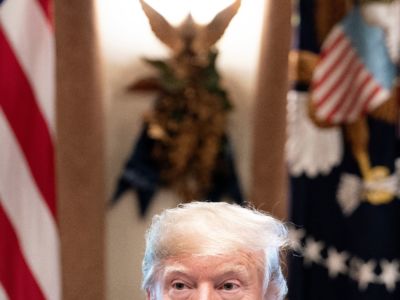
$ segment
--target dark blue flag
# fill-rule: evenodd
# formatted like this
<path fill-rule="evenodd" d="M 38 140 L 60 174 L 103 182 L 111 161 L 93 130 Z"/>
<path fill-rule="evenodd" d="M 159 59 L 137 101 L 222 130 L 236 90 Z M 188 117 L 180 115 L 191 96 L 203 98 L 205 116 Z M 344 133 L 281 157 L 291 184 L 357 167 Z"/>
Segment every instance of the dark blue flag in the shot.
<path fill-rule="evenodd" d="M 398 111 L 399 95 L 395 81 L 399 47 L 393 52 L 391 41 L 394 33 L 391 29 L 399 27 L 400 14 L 392 19 L 379 17 L 382 11 L 394 11 L 399 8 L 399 1 L 357 1 L 352 5 L 348 5 L 348 1 L 327 1 L 299 0 L 298 5 L 298 24 L 292 57 L 293 85 L 288 98 L 288 133 L 287 152 L 290 180 L 291 220 L 293 224 L 290 233 L 294 250 L 289 259 L 289 300 L 389 300 L 400 299 L 400 183 L 400 173 L 398 123 Z M 374 83 L 380 81 L 381 75 L 385 77 L 385 91 Z M 373 69 L 379 63 L 387 67 Z M 338 29 L 345 34 L 334 36 Z M 379 102 L 375 96 L 381 92 Z M 371 38 L 375 45 L 370 46 Z"/>
<path fill-rule="evenodd" d="M 161 170 L 159 163 L 152 157 L 152 152 L 155 142 L 147 133 L 147 126 L 144 126 L 142 131 L 138 139 L 135 143 L 132 153 L 125 165 L 116 187 L 111 204 L 115 204 L 127 190 L 132 190 L 136 191 L 138 202 L 139 212 L 142 217 L 145 216 L 148 209 L 152 202 L 153 198 L 160 188 L 165 186 L 160 174 Z M 217 158 L 216 166 L 212 175 L 212 187 L 203 198 L 208 201 L 217 202 L 222 200 L 226 197 L 241 205 L 245 204 L 243 198 L 238 175 L 235 168 L 233 150 L 228 137 L 224 135 L 221 142 L 221 150 Z"/>

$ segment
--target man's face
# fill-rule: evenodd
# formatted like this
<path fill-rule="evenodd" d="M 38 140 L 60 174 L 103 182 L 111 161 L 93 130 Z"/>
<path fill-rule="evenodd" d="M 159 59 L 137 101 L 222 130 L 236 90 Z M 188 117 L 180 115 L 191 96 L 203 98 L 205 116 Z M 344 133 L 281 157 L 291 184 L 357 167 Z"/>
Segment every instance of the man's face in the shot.
<path fill-rule="evenodd" d="M 203 257 L 195 256 L 188 256 L 177 258 L 167 260 L 152 299 L 159 300 L 263 300 L 263 273 L 257 266 L 256 260 L 262 261 L 262 256 L 258 253 L 236 253 L 236 254 L 214 257 L 207 256 Z"/>

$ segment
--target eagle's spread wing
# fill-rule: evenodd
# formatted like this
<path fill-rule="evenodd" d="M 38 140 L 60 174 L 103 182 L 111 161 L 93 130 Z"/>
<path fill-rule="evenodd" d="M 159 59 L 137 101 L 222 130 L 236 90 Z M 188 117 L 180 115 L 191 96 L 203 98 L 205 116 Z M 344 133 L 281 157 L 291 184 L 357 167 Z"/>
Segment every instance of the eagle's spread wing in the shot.
<path fill-rule="evenodd" d="M 237 0 L 216 15 L 210 23 L 204 27 L 202 29 L 199 33 L 199 36 L 196 42 L 201 43 L 201 45 L 196 45 L 196 48 L 200 47 L 203 49 L 208 49 L 218 41 L 221 37 L 225 31 L 225 30 L 237 12 L 241 4 L 241 0 Z"/>
<path fill-rule="evenodd" d="M 183 43 L 181 39 L 178 31 L 161 15 L 148 4 L 143 0 L 139 0 L 145 13 L 149 20 L 151 28 L 154 33 L 158 38 L 161 41 L 174 51 L 178 51 L 183 48 Z"/>

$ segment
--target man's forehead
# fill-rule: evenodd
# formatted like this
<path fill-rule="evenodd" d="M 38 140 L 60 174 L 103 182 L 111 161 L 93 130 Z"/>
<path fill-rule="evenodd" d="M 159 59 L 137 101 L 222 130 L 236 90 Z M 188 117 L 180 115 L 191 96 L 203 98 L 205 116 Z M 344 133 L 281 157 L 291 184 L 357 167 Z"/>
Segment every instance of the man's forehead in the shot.
<path fill-rule="evenodd" d="M 202 270 L 217 274 L 236 273 L 246 273 L 257 267 L 256 261 L 260 259 L 257 253 L 251 255 L 240 253 L 234 255 L 214 256 L 203 256 L 189 255 L 167 259 L 164 264 L 164 275 L 174 273 L 178 273 L 187 274 L 194 270 Z"/>
<path fill-rule="evenodd" d="M 247 271 L 250 265 L 248 264 L 237 264 L 228 261 L 223 263 L 214 264 L 212 260 L 204 259 L 200 260 L 196 260 L 196 262 L 192 264 L 186 264 L 182 262 L 174 261 L 176 262 L 170 261 L 166 263 L 164 269 L 164 273 L 186 273 L 190 272 L 191 268 L 196 267 L 208 267 L 214 269 L 218 269 L 218 271 L 223 273 L 230 272 L 243 272 Z"/>

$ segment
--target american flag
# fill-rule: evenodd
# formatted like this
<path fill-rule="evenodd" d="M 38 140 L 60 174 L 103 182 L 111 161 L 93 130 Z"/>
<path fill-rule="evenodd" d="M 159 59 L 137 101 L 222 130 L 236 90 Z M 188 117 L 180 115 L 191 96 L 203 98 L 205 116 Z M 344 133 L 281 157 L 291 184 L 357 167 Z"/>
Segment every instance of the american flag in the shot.
<path fill-rule="evenodd" d="M 59 260 L 59 240 L 56 217 L 55 169 L 54 164 L 55 116 L 55 63 L 54 30 L 52 19 L 50 0 L 0 0 L 0 299 L 18 300 L 43 299 L 57 300 L 61 298 L 61 290 Z"/>
<path fill-rule="evenodd" d="M 374 109 L 389 98 L 396 74 L 395 65 L 390 59 L 385 40 L 385 34 L 383 29 L 368 25 L 363 18 L 359 8 L 355 8 L 344 20 L 334 27 L 322 46 L 320 60 L 315 69 L 312 81 L 312 99 L 317 119 L 335 124 L 355 121 L 359 116 Z"/>

